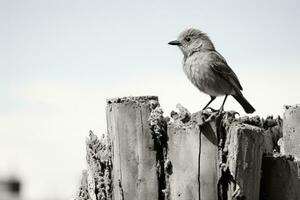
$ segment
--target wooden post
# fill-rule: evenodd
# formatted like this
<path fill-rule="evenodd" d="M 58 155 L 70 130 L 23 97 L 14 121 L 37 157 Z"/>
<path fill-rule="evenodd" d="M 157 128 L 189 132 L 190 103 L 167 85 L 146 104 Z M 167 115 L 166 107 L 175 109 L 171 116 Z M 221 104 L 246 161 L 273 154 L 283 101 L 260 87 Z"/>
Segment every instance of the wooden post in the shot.
<path fill-rule="evenodd" d="M 297 106 L 287 106 L 285 107 L 286 109 L 283 116 L 283 148 L 282 150 L 284 154 L 288 155 L 292 155 L 300 159 L 300 105 L 295 105 Z"/>
<path fill-rule="evenodd" d="M 83 175 L 82 184 L 76 200 L 176 200 L 282 200 L 295 200 L 300 199 L 300 194 L 298 190 L 300 186 L 300 162 L 295 160 L 293 156 L 299 157 L 300 129 L 300 107 L 287 107 L 283 121 L 283 147 L 290 156 L 274 156 L 274 150 L 278 150 L 277 142 L 282 135 L 282 119 L 252 117 L 236 118 L 234 112 L 225 112 L 220 115 L 215 112 L 202 111 L 191 115 L 184 107 L 178 104 L 179 113 L 172 111 L 170 121 L 163 116 L 163 112 L 159 105 L 157 97 L 151 96 L 144 97 L 130 97 L 111 99 L 107 101 L 107 137 L 99 139 L 91 132 L 87 142 L 87 160 L 88 166 Z M 264 157 L 263 153 L 269 156 Z"/>
<path fill-rule="evenodd" d="M 296 200 L 300 199 L 300 162 L 293 161 L 286 157 L 279 157 L 267 156 L 263 158 L 262 173 L 260 200 Z"/>
<path fill-rule="evenodd" d="M 169 178 L 170 184 L 170 194 L 171 200 L 180 199 L 223 200 L 244 199 L 259 200 L 259 194 L 261 162 L 264 148 L 263 143 L 264 139 L 263 132 L 261 128 L 243 123 L 233 117 L 228 117 L 226 113 L 221 122 L 222 115 L 216 118 L 212 118 L 209 122 L 203 123 L 203 113 L 195 113 L 190 122 L 186 123 L 176 121 L 169 124 L 168 131 L 169 140 L 168 145 L 168 159 L 172 162 L 173 170 Z"/>
<path fill-rule="evenodd" d="M 220 162 L 218 154 L 218 144 L 219 140 L 218 135 L 218 127 L 220 124 L 220 117 L 211 121 L 200 126 L 200 140 L 199 163 L 199 170 L 200 196 L 200 200 L 218 200 L 218 194 L 219 166 Z"/>
<path fill-rule="evenodd" d="M 158 185 L 157 170 L 156 166 L 157 162 L 156 158 L 157 154 L 154 148 L 154 142 L 152 138 L 150 127 L 148 120 L 151 111 L 150 106 L 150 101 L 158 101 L 157 97 L 149 96 L 143 97 L 130 97 L 111 99 L 107 101 L 107 120 L 108 134 L 112 142 L 112 151 L 113 169 L 112 173 L 113 177 L 113 200 L 155 200 L 159 198 L 159 190 Z"/>
<path fill-rule="evenodd" d="M 87 166 L 87 170 L 84 170 L 82 174 L 81 185 L 78 193 L 74 200 L 99 200 L 103 199 L 107 200 L 111 200 L 112 196 L 112 189 L 111 172 L 112 168 L 111 157 L 111 145 L 109 139 L 103 135 L 104 136 L 99 139 L 91 130 L 89 136 L 86 141 L 86 148 L 87 152 L 86 156 Z"/>
<path fill-rule="evenodd" d="M 215 120 L 214 120 L 209 123 L 205 124 L 200 128 L 197 119 L 201 118 L 201 113 L 197 113 L 193 115 L 193 120 L 187 123 L 183 123 L 177 120 L 173 123 L 170 123 L 168 127 L 168 134 L 169 138 L 168 145 L 168 158 L 171 162 L 173 168 L 172 173 L 169 178 L 170 190 L 170 199 L 173 200 L 217 200 L 218 195 L 217 186 L 218 179 L 217 175 L 218 157 L 218 150 Z"/>
<path fill-rule="evenodd" d="M 263 145 L 264 139 L 263 134 L 263 130 L 255 126 L 239 123 L 241 122 L 234 122 L 231 124 L 227 128 L 225 147 L 224 145 L 223 153 L 227 154 L 226 159 L 225 169 L 229 171 L 225 171 L 224 174 L 229 184 L 227 195 L 227 200 L 240 199 L 244 199 L 259 200 L 260 185 L 261 171 L 261 166 L 264 147 Z"/>
<path fill-rule="evenodd" d="M 281 141 L 280 147 L 280 154 L 278 153 L 274 155 L 265 156 L 263 159 L 262 170 L 262 176 L 260 196 L 260 200 L 266 200 L 270 199 L 275 200 L 296 200 L 300 199 L 300 161 L 296 161 L 295 160 L 295 156 L 299 160 L 300 156 L 300 105 L 294 106 L 285 106 L 285 111 L 283 117 L 283 124 L 282 131 L 283 137 Z"/>
<path fill-rule="evenodd" d="M 90 196 L 89 195 L 87 179 L 87 172 L 88 171 L 84 170 L 82 172 L 81 180 L 81 184 L 79 188 L 79 190 L 73 200 L 91 200 Z"/>

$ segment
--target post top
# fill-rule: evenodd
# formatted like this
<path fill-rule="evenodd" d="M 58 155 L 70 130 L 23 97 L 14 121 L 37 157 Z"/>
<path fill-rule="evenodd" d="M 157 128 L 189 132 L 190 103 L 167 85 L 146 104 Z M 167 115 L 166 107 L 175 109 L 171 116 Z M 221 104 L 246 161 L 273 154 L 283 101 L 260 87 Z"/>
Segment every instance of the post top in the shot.
<path fill-rule="evenodd" d="M 152 100 L 158 101 L 158 97 L 156 96 L 152 96 L 148 95 L 150 96 L 134 96 L 120 97 L 107 99 L 106 102 L 107 104 L 120 103 L 134 102 L 137 103 L 145 103 Z"/>
<path fill-rule="evenodd" d="M 300 104 L 297 104 L 293 105 L 284 105 L 284 107 L 285 111 L 296 110 L 296 109 L 300 109 Z"/>

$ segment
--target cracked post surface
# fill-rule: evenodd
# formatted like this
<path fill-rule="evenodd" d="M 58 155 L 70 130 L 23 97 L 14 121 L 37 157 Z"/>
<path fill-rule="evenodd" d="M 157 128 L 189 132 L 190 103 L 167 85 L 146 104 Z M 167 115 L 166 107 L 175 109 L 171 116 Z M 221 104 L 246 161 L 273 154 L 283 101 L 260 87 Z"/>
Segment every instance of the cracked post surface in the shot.
<path fill-rule="evenodd" d="M 280 118 L 275 119 L 271 116 L 264 119 L 257 117 L 248 118 L 250 117 L 235 118 L 235 112 L 225 112 L 220 115 L 216 115 L 211 112 L 203 111 L 195 113 L 188 117 L 185 117 L 187 112 L 181 108 L 178 113 L 173 111 L 171 115 L 174 119 L 168 123 L 168 157 L 173 167 L 173 173 L 169 176 L 170 188 L 170 195 L 171 199 L 210 199 L 214 200 L 249 199 L 258 199 L 261 174 L 261 161 L 264 153 L 268 153 L 278 149 L 277 142 L 282 134 L 280 130 L 282 122 Z M 268 145 L 264 144 L 268 141 Z M 188 118 L 191 120 L 184 120 Z"/>
<path fill-rule="evenodd" d="M 87 158 L 88 168 L 83 172 L 81 186 L 75 200 L 139 200 L 200 200 L 256 200 L 281 199 L 290 200 L 300 199 L 298 189 L 300 185 L 300 163 L 296 160 L 298 151 L 294 148 L 298 143 L 298 136 L 300 107 L 288 107 L 283 119 L 270 116 L 264 119 L 258 116 L 237 118 L 235 112 L 224 112 L 220 114 L 207 111 L 202 111 L 192 114 L 180 104 L 176 106 L 178 111 L 172 111 L 170 117 L 164 117 L 163 111 L 158 102 L 158 98 L 154 96 L 145 96 L 141 97 L 128 97 L 109 99 L 106 107 L 108 135 L 99 139 L 91 132 L 87 142 Z M 292 156 L 283 156 L 283 148 L 287 152 L 292 153 Z"/>
<path fill-rule="evenodd" d="M 224 116 L 222 121 L 226 137 L 222 150 L 222 175 L 220 179 L 220 186 L 226 190 L 227 190 L 227 197 L 224 193 L 222 199 L 228 200 L 233 199 L 249 199 L 258 200 L 259 196 L 261 172 L 261 162 L 263 154 L 264 140 L 263 133 L 263 129 L 253 125 L 247 124 L 240 119 L 236 119 L 226 113 Z"/>
<path fill-rule="evenodd" d="M 152 101 L 150 105 L 151 111 L 151 113 L 148 119 L 148 121 L 150 125 L 151 130 L 152 138 L 154 142 L 154 148 L 156 152 L 156 164 L 157 168 L 158 186 L 158 194 L 159 192 L 158 200 L 168 200 L 169 198 L 169 176 L 172 172 L 172 166 L 170 162 L 168 160 L 168 147 L 167 143 L 168 139 L 167 132 L 167 120 L 163 115 L 163 111 L 158 103 L 159 102 Z"/>
<path fill-rule="evenodd" d="M 279 116 L 276 118 L 269 116 L 265 119 L 258 116 L 250 117 L 246 116 L 240 118 L 236 118 L 234 112 L 226 112 L 222 120 L 223 131 L 226 138 L 222 146 L 222 176 L 220 180 L 220 186 L 226 190 L 229 195 L 223 197 L 223 199 L 259 199 L 261 171 L 262 162 L 263 155 L 271 155 L 275 152 L 279 151 L 278 141 L 282 136 L 282 120 Z"/>
<path fill-rule="evenodd" d="M 158 187 L 157 168 L 156 164 L 157 156 L 148 119 L 151 111 L 151 106 L 155 105 L 158 99 L 157 97 L 149 96 L 143 97 L 130 97 L 118 98 L 107 100 L 107 125 L 109 138 L 112 140 L 112 154 L 114 167 L 112 171 L 114 188 L 113 193 L 113 200 L 139 200 L 141 199 L 148 200 L 158 199 L 159 193 Z"/>
<path fill-rule="evenodd" d="M 172 163 L 172 173 L 169 177 L 169 193 L 170 199 L 182 200 L 189 199 L 193 199 L 197 200 L 202 199 L 217 199 L 217 180 L 218 182 L 217 171 L 218 149 L 216 131 L 217 126 L 216 123 L 218 118 L 215 114 L 211 119 L 210 116 L 213 116 L 211 112 L 200 112 L 192 114 L 185 108 L 181 105 L 177 105 L 178 112 L 172 111 L 171 114 L 171 119 L 168 124 L 168 161 Z"/>
<path fill-rule="evenodd" d="M 199 199 L 198 167 L 199 149 L 199 141 L 200 131 L 198 126 L 190 121 L 184 120 L 187 118 L 191 119 L 191 114 L 184 109 L 183 110 L 181 105 L 176 107 L 180 107 L 179 112 L 172 111 L 171 114 L 172 119 L 168 124 L 168 159 L 172 164 L 172 174 L 169 175 L 169 195 L 170 199 L 176 199 L 180 200 L 191 199 Z"/>

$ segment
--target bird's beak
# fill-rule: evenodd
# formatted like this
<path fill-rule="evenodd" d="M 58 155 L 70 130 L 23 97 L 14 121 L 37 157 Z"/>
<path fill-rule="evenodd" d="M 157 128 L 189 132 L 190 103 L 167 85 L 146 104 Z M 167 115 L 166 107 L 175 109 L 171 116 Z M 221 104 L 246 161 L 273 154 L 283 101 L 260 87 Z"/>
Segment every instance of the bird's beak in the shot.
<path fill-rule="evenodd" d="M 171 41 L 167 44 L 172 45 L 180 46 L 182 44 L 177 40 L 173 40 L 175 41 Z"/>

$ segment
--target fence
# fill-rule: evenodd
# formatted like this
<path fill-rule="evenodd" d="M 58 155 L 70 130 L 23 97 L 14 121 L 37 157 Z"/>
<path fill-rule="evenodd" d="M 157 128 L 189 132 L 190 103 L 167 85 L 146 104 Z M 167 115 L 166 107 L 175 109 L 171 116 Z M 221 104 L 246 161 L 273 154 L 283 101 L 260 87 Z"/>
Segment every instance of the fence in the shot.
<path fill-rule="evenodd" d="M 235 112 L 227 112 L 217 115 L 207 111 L 190 114 L 183 106 L 177 104 L 178 112 L 173 111 L 170 117 L 165 117 L 156 96 L 146 96 L 142 97 L 127 97 L 108 100 L 106 109 L 108 133 L 102 137 L 98 138 L 91 132 L 87 142 L 87 157 L 88 169 L 83 172 L 81 187 L 75 199 L 79 200 L 171 200 L 300 200 L 300 162 L 295 158 L 300 156 L 300 106 L 286 106 L 283 119 L 270 117 L 263 119 L 257 116 L 252 118 L 246 117 L 238 118 Z"/>

